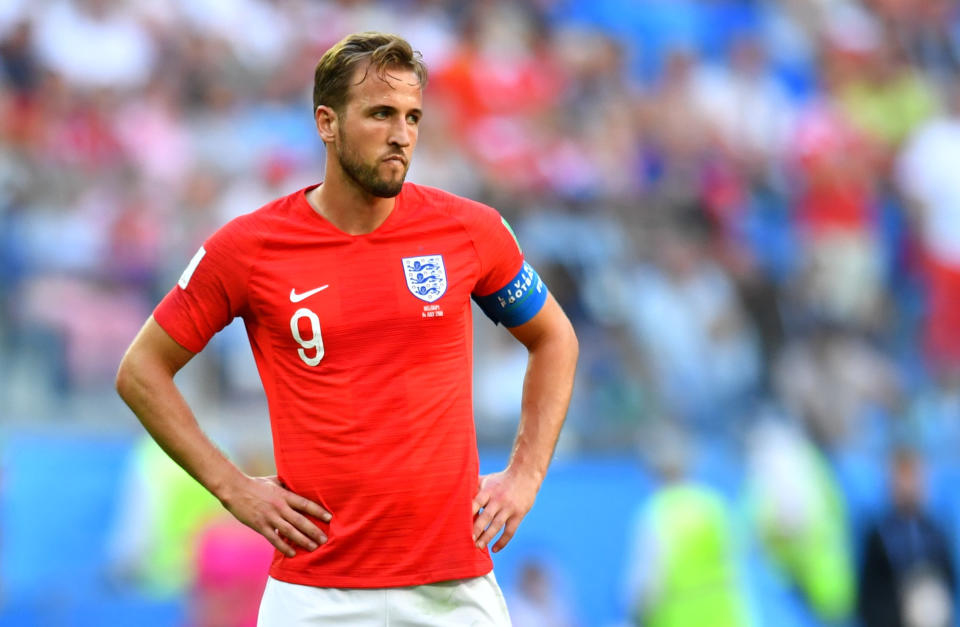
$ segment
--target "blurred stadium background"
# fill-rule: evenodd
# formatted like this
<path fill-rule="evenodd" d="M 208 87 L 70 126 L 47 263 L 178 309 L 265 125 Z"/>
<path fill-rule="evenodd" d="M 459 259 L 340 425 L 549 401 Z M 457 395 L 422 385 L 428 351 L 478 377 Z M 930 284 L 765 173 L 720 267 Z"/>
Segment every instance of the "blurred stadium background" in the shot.
<path fill-rule="evenodd" d="M 856 596 L 872 523 L 892 506 L 889 458 L 907 450 L 921 462 L 922 507 L 948 539 L 947 560 L 960 556 L 960 231 L 960 8 L 951 0 L 457 0 L 5 0 L 0 3 L 0 625 L 218 624 L 198 618 L 205 571 L 188 529 L 170 532 L 186 550 L 171 563 L 155 555 L 166 514 L 182 521 L 204 510 L 202 494 L 169 502 L 198 503 L 193 514 L 159 512 L 160 468 L 138 442 L 143 430 L 112 391 L 112 377 L 123 350 L 206 236 L 226 220 L 321 178 L 323 154 L 310 114 L 311 69 L 322 51 L 350 31 L 385 30 L 405 35 L 431 68 L 424 125 L 409 179 L 480 199 L 500 209 L 579 331 L 582 353 L 574 401 L 553 467 L 535 507 L 509 548 L 496 557 L 496 571 L 521 625 L 622 625 L 658 574 L 644 554 L 642 514 L 667 470 L 681 470 L 723 505 L 737 587 L 756 626 L 857 625 Z M 232 325 L 178 377 L 205 428 L 248 470 L 269 469 L 271 452 L 265 405 L 242 328 Z M 502 465 L 514 431 L 525 355 L 506 334 L 477 318 L 475 397 L 483 468 Z M 927 595 L 915 625 L 932 625 L 953 603 Z M 795 554 L 834 556 L 818 566 L 805 565 Z"/>

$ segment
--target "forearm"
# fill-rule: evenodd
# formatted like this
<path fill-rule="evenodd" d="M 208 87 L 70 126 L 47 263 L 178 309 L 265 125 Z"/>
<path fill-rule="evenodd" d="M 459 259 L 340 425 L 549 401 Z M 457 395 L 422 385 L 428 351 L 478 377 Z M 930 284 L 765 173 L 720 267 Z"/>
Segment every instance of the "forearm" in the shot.
<path fill-rule="evenodd" d="M 128 353 L 121 365 L 117 378 L 117 391 L 160 447 L 177 463 L 219 499 L 224 502 L 229 485 L 242 477 L 241 473 L 209 439 L 201 429 L 191 409 L 174 382 L 173 374 L 161 364 L 147 358 Z"/>
<path fill-rule="evenodd" d="M 572 329 L 568 324 L 529 347 L 530 353 L 523 388 L 520 422 L 508 469 L 532 477 L 539 486 L 547 472 L 570 402 L 578 353 L 577 341 Z"/>

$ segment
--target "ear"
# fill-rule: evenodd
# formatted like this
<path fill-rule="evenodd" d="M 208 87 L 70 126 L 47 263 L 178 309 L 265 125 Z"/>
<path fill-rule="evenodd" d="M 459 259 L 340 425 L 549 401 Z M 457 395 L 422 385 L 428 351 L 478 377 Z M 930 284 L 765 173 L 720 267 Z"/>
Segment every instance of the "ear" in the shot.
<path fill-rule="evenodd" d="M 330 107 L 323 105 L 319 105 L 315 112 L 315 121 L 319 136 L 325 144 L 333 142 L 337 136 L 339 120 L 336 112 Z"/>

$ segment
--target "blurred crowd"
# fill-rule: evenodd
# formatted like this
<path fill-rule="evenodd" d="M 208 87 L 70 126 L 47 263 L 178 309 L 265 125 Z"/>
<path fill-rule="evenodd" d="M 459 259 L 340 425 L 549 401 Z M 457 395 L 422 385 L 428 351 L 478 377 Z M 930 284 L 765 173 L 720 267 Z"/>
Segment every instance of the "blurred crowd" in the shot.
<path fill-rule="evenodd" d="M 960 337 L 951 330 L 960 317 L 960 225 L 952 213 L 960 188 L 953 175 L 960 94 L 951 81 L 960 59 L 949 2 L 709 2 L 308 2 L 300 0 L 164 3 L 67 0 L 8 4 L 0 15 L 2 137 L 0 207 L 3 223 L 3 326 L 7 350 L 44 351 L 61 392 L 108 382 L 123 346 L 205 236 L 221 223 L 287 191 L 320 179 L 322 151 L 307 104 L 312 64 L 327 46 L 354 29 L 392 29 L 413 40 L 431 66 L 427 120 L 410 179 L 486 200 L 508 216 L 587 341 L 575 414 L 590 418 L 575 435 L 614 440 L 643 416 L 666 415 L 710 430 L 732 422 L 757 398 L 774 397 L 807 422 L 817 439 L 830 444 L 852 436 L 867 406 L 899 414 L 918 385 L 941 395 L 952 390 L 960 361 Z"/>
<path fill-rule="evenodd" d="M 908 449 L 934 464 L 953 465 L 960 442 L 960 121 L 960 8 L 950 0 L 485 0 L 466 3 L 453 0 L 9 0 L 0 5 L 0 363 L 9 399 L 37 396 L 11 390 L 11 381 L 60 397 L 109 390 L 120 354 L 206 236 L 221 224 L 274 198 L 322 179 L 323 148 L 313 129 L 310 100 L 313 65 L 327 47 L 354 30 L 384 30 L 406 35 L 430 67 L 423 129 L 408 179 L 475 198 L 497 207 L 512 223 L 526 252 L 578 328 L 583 355 L 563 449 L 577 451 L 630 450 L 665 423 L 718 446 L 747 447 L 770 415 L 827 461 Z M 476 399 L 480 437 L 504 444 L 513 432 L 523 362 L 504 333 L 478 322 Z M 205 365 L 217 393 L 229 397 L 257 388 L 255 372 L 237 366 L 246 339 L 234 333 Z"/>
<path fill-rule="evenodd" d="M 21 0 L 0 9 L 0 217 L 3 227 L 0 318 L 5 356 L 42 354 L 49 383 L 58 394 L 105 386 L 126 343 L 203 239 L 220 224 L 281 194 L 322 179 L 322 146 L 314 134 L 309 102 L 312 67 L 321 52 L 345 33 L 359 29 L 390 29 L 410 38 L 431 67 L 426 121 L 410 179 L 481 199 L 497 207 L 514 223 L 527 252 L 577 323 L 585 348 L 570 435 L 576 446 L 612 446 L 650 417 L 681 421 L 700 431 L 730 430 L 760 402 L 772 401 L 803 421 L 819 443 L 833 447 L 859 435 L 867 414 L 918 415 L 934 430 L 960 379 L 960 219 L 960 178 L 952 174 L 960 158 L 960 38 L 954 3 L 943 1 L 606 1 L 544 0 L 463 3 L 441 0 L 308 2 L 304 0 L 185 1 Z M 479 352 L 478 390 L 494 389 L 520 367 L 492 337 Z M 512 410 L 514 399 L 478 393 L 478 412 L 493 421 Z M 231 371 L 232 351 L 216 361 L 227 394 L 248 379 Z"/>

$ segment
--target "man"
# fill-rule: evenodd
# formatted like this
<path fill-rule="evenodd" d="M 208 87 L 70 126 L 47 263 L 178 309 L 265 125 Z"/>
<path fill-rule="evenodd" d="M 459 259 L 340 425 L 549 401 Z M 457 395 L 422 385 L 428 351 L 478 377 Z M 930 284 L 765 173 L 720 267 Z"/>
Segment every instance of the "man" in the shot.
<path fill-rule="evenodd" d="M 890 460 L 890 482 L 891 500 L 889 510 L 869 525 L 864 546 L 858 594 L 858 613 L 864 627 L 939 627 L 953 624 L 956 577 L 951 541 L 940 525 L 930 514 L 926 505 L 924 464 L 919 452 L 899 443 Z"/>
<path fill-rule="evenodd" d="M 578 347 L 568 319 L 524 258 L 508 226 L 492 208 L 436 190 L 403 182 L 417 139 L 426 69 L 407 42 L 390 34 L 365 33 L 348 36 L 324 54 L 315 71 L 314 108 L 317 130 L 327 149 L 324 182 L 279 199 L 224 226 L 203 245 L 131 345 L 118 371 L 117 390 L 159 444 L 242 522 L 264 535 L 277 549 L 260 609 L 260 625 L 352 624 L 389 625 L 510 624 L 486 547 L 498 551 L 508 543 L 533 502 L 547 469 L 569 403 Z M 208 441 L 172 380 L 175 373 L 236 315 L 244 319 L 270 408 L 278 477 L 249 477 L 242 473 Z M 471 399 L 471 296 L 492 319 L 505 325 L 529 352 L 518 433 L 507 469 L 479 478 Z"/>
<path fill-rule="evenodd" d="M 738 566 L 738 549 L 727 505 L 714 489 L 691 478 L 689 472 L 693 447 L 679 427 L 669 423 L 657 429 L 651 440 L 650 465 L 661 483 L 637 511 L 631 532 L 626 597 L 632 623 L 649 627 L 682 627 L 709 624 L 713 627 L 745 627 L 752 624 Z"/>

